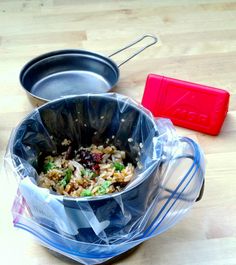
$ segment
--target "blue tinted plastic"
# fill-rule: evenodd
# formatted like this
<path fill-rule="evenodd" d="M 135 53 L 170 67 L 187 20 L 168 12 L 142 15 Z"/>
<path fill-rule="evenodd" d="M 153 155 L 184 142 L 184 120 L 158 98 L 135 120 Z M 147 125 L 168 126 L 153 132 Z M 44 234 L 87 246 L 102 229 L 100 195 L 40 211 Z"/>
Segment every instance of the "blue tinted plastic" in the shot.
<path fill-rule="evenodd" d="M 128 98 L 117 94 L 106 94 L 102 95 L 86 95 L 67 97 L 48 103 L 30 113 L 19 125 L 14 131 L 11 137 L 5 159 L 5 166 L 11 176 L 16 176 L 19 183 L 18 191 L 12 210 L 14 225 L 31 233 L 46 247 L 84 264 L 96 264 L 104 262 L 131 249 L 144 241 L 165 231 L 181 220 L 194 203 L 199 194 L 204 178 L 204 161 L 202 153 L 198 145 L 192 140 L 188 138 L 182 138 L 177 135 L 171 122 L 166 119 L 154 119 L 150 113 L 140 105 Z M 143 168 L 136 168 L 134 180 L 121 192 L 103 196 L 72 198 L 58 195 L 36 185 L 38 165 L 38 161 L 41 153 L 60 153 L 60 144 L 64 138 L 73 140 L 78 146 L 87 146 L 93 143 L 102 145 L 106 141 L 127 152 L 130 159 L 135 163 L 138 158 Z"/>

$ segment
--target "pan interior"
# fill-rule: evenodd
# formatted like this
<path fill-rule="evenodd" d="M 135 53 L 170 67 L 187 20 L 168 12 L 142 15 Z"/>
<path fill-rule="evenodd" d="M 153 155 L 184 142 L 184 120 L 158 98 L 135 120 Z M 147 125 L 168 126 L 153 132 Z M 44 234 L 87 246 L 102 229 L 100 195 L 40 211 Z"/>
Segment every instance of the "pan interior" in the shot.
<path fill-rule="evenodd" d="M 36 97 L 48 100 L 52 100 L 69 95 L 75 95 L 87 93 L 103 93 L 108 91 L 117 83 L 119 76 L 119 69 L 110 59 L 97 54 L 84 51 L 74 50 L 76 51 L 59 51 L 56 53 L 50 53 L 35 59 L 28 63 L 22 70 L 20 78 L 22 86 L 29 92 Z"/>
<path fill-rule="evenodd" d="M 31 93 L 36 96 L 42 98 L 46 99 L 51 100 L 65 96 L 69 95 L 73 95 L 87 93 L 101 93 L 106 92 L 110 89 L 110 85 L 105 78 L 102 77 L 102 76 L 90 71 L 78 71 L 73 70 L 71 71 L 67 71 L 55 73 L 50 75 L 46 76 L 35 83 L 31 89 Z"/>

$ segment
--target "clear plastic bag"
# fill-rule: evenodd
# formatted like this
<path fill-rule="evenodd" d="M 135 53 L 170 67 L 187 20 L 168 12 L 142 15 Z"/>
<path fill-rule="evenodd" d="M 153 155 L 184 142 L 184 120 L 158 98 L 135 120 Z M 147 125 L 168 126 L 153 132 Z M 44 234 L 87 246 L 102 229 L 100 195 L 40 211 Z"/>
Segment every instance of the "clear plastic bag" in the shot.
<path fill-rule="evenodd" d="M 10 176 L 15 176 L 19 184 L 12 211 L 14 226 L 25 230 L 31 233 L 46 247 L 84 264 L 99 264 L 115 257 L 133 248 L 146 240 L 163 232 L 171 227 L 182 218 L 195 202 L 203 185 L 204 175 L 204 161 L 202 153 L 198 145 L 192 140 L 188 138 L 182 138 L 177 135 L 171 122 L 166 119 L 154 119 L 151 113 L 138 104 L 127 97 L 116 94 L 108 94 L 94 95 L 86 95 L 66 97 L 46 104 L 30 113 L 18 126 L 12 134 L 5 157 L 5 167 Z M 127 152 L 129 158 L 134 164 L 141 163 L 142 167 L 135 170 L 135 178 L 120 192 L 103 196 L 73 198 L 55 194 L 47 189 L 37 187 L 37 179 L 39 168 L 39 161 L 42 154 L 52 153 L 56 154 L 61 152 L 61 142 L 66 138 L 71 140 L 78 146 L 88 146 L 92 143 L 97 144 L 109 143 Z"/>

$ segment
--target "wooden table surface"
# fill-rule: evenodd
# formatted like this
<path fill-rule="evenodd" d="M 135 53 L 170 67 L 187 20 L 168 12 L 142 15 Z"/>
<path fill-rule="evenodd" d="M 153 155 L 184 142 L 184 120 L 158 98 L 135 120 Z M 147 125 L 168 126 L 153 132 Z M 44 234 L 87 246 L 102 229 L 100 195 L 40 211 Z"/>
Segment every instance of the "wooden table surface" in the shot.
<path fill-rule="evenodd" d="M 216 0 L 187 0 L 145 1 L 131 0 L 112 1 L 42 0 L 23 1 L 11 0 L 0 0 L 0 151 L 3 158 L 11 131 L 23 117 L 33 109 L 19 83 L 19 72 L 26 62 L 36 56 L 49 51 L 67 48 L 75 48 L 91 50 L 107 55 L 147 32 L 158 36 L 160 42 L 120 68 L 121 76 L 115 91 L 141 101 L 146 77 L 148 73 L 154 73 L 226 89 L 231 93 L 229 112 L 219 136 L 215 137 L 177 127 L 178 134 L 189 136 L 198 141 L 204 151 L 206 160 L 206 181 L 204 197 L 181 222 L 168 231 L 143 244 L 132 255 L 115 263 L 120 264 L 201 265 L 236 265 L 236 96 L 236 1 Z M 2 168 L 3 163 L 1 158 L 1 169 L 0 222 L 0 248 L 2 264 L 32 264 L 36 265 L 47 264 L 75 264 L 54 256 L 38 244 L 26 233 L 12 228 L 10 209 L 14 192 L 14 180 L 8 178 Z M 122 56 L 114 58 L 117 63 L 131 53 L 127 52 Z"/>

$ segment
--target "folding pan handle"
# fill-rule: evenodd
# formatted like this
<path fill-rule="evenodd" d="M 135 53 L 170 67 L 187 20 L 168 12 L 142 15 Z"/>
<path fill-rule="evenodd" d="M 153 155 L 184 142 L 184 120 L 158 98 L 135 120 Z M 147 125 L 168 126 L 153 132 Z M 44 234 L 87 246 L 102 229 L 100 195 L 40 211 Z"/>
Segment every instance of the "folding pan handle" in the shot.
<path fill-rule="evenodd" d="M 118 50 L 110 55 L 108 56 L 111 57 L 129 48 L 143 40 L 143 39 L 147 38 L 151 38 L 152 40 L 152 42 L 143 47 L 133 54 L 128 58 L 121 62 L 118 66 L 119 67 L 124 64 L 130 60 L 134 57 L 136 56 L 147 48 L 155 44 L 158 40 L 156 36 L 148 34 L 144 35 L 140 38 L 131 43 L 124 47 Z"/>
<path fill-rule="evenodd" d="M 199 201 L 203 195 L 204 185 L 204 168 L 202 168 L 202 155 L 200 150 L 196 143 L 192 140 L 186 137 L 181 137 L 179 141 L 187 143 L 193 148 L 193 154 L 178 154 L 170 159 L 178 160 L 183 158 L 187 158 L 193 160 L 192 164 L 184 174 L 184 176 L 176 186 L 173 190 L 167 187 L 160 187 L 171 195 L 160 196 L 160 192 L 156 195 L 161 197 L 155 201 L 159 202 L 164 199 L 164 204 L 157 213 L 155 213 L 150 223 L 144 231 L 142 235 L 142 239 L 153 235 L 160 225 L 163 225 L 162 231 L 164 231 L 172 226 L 184 216 L 185 210 L 182 209 L 182 204 L 179 204 L 179 210 L 177 206 L 179 200 L 184 201 L 187 203 L 190 202 L 189 206 L 186 206 L 188 210 L 194 201 Z M 186 189 L 190 184 L 195 177 L 198 179 L 198 185 L 197 189 L 199 192 L 195 199 L 195 195 L 196 189 L 194 192 L 194 197 L 191 196 L 192 188 L 188 191 Z M 167 223 L 165 224 L 162 223 L 171 211 L 173 208 L 173 216 L 170 215 Z M 186 197 L 184 193 L 186 193 Z"/>
<path fill-rule="evenodd" d="M 204 192 L 205 183 L 205 179 L 204 178 L 202 185 L 198 196 L 196 200 L 195 199 L 196 202 L 201 200 Z"/>
<path fill-rule="evenodd" d="M 202 199 L 204 191 L 205 184 L 205 180 L 203 170 L 202 172 L 201 162 L 203 158 L 197 145 L 193 140 L 187 137 L 181 137 L 180 136 L 179 141 L 184 142 L 189 144 L 187 145 L 192 145 L 193 151 L 193 155 L 186 155 L 182 154 L 172 158 L 173 160 L 177 160 L 183 158 L 187 158 L 193 160 L 193 165 L 197 166 L 199 171 L 201 172 L 202 180 L 203 180 L 201 186 L 200 190 L 196 199 L 195 198 L 195 202 L 199 201 Z M 165 162 L 164 160 L 163 162 Z"/>

